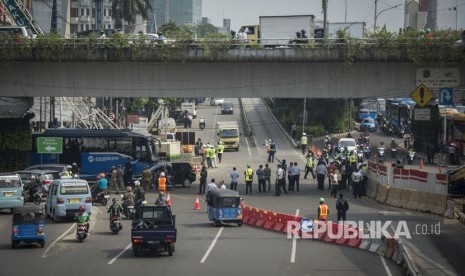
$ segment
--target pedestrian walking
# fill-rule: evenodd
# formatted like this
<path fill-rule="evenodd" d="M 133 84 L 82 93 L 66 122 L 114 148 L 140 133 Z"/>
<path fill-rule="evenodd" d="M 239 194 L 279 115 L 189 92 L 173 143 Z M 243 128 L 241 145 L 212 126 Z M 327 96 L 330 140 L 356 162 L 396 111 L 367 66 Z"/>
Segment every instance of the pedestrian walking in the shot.
<path fill-rule="evenodd" d="M 292 172 L 293 168 L 293 162 L 290 162 L 289 164 L 289 168 L 287 170 L 288 187 L 288 191 L 294 191 L 294 185 Z"/>
<path fill-rule="evenodd" d="M 301 147 L 303 155 L 305 155 L 305 154 L 307 147 L 308 139 L 305 132 L 303 134 L 302 132 L 301 143 Z"/>
<path fill-rule="evenodd" d="M 339 193 L 339 197 L 336 203 L 337 217 L 337 221 L 346 221 L 346 214 L 349 209 L 349 205 L 347 200 L 343 198 L 343 193 Z"/>
<path fill-rule="evenodd" d="M 317 210 L 317 216 L 318 220 L 325 221 L 326 221 L 329 214 L 329 210 L 328 206 L 324 203 L 324 198 L 320 198 L 319 200 L 320 204 Z"/>
<path fill-rule="evenodd" d="M 269 166 L 267 162 L 265 165 L 264 171 L 263 169 L 264 172 L 265 186 L 267 185 L 268 187 L 268 191 L 272 190 L 271 189 L 271 168 L 270 170 Z"/>
<path fill-rule="evenodd" d="M 318 189 L 323 190 L 324 190 L 324 180 L 327 174 L 327 168 L 321 160 L 320 160 L 315 170 L 316 170 L 317 179 L 318 183 Z"/>
<path fill-rule="evenodd" d="M 205 150 L 205 154 L 207 163 L 207 168 L 213 168 L 211 158 L 211 145 L 208 143 Z"/>
<path fill-rule="evenodd" d="M 280 196 L 281 194 L 281 188 L 283 188 L 284 192 L 286 192 L 287 193 L 285 189 L 285 184 L 284 182 L 285 174 L 281 164 L 278 164 L 277 167 L 278 168 L 276 173 L 275 190 L 275 196 Z"/>
<path fill-rule="evenodd" d="M 204 145 L 203 144 L 200 150 L 201 164 L 202 166 L 205 165 L 206 158 L 205 154 L 206 150 L 206 146 Z"/>
<path fill-rule="evenodd" d="M 212 167 L 217 168 L 217 164 L 216 159 L 217 155 L 215 147 L 212 144 L 211 146 L 210 155 L 211 159 Z"/>
<path fill-rule="evenodd" d="M 251 168 L 250 164 L 247 164 L 247 167 L 244 172 L 245 179 L 246 185 L 246 195 L 249 194 L 249 190 L 251 195 L 252 193 L 252 189 L 253 175 L 254 173 L 252 169 Z"/>
<path fill-rule="evenodd" d="M 352 185 L 353 193 L 354 198 L 358 197 L 361 198 L 361 184 L 363 177 L 358 168 L 357 167 L 353 173 L 352 173 L 351 177 L 352 181 Z"/>
<path fill-rule="evenodd" d="M 296 141 L 296 135 L 297 127 L 295 121 L 294 121 L 291 127 L 291 135 L 294 141 L 295 139 Z"/>
<path fill-rule="evenodd" d="M 265 194 L 266 190 L 266 186 L 264 174 L 263 165 L 260 164 L 258 170 L 257 168 L 256 173 L 258 180 L 259 193 L 261 193 L 263 187 L 263 191 Z"/>
<path fill-rule="evenodd" d="M 335 198 L 336 198 L 339 187 L 338 177 L 339 171 L 336 169 L 331 172 L 330 171 L 330 175 L 331 189 L 332 187 L 331 191 L 330 195 L 331 195 Z"/>
<path fill-rule="evenodd" d="M 113 167 L 112 165 L 111 169 L 110 180 L 110 184 L 115 190 L 117 195 L 120 191 L 118 186 L 117 183 L 117 172 L 114 165 Z"/>
<path fill-rule="evenodd" d="M 236 167 L 233 167 L 233 169 L 231 173 L 230 174 L 231 180 L 230 189 L 236 191 L 237 189 L 238 181 L 239 177 L 239 173 L 237 172 Z"/>
<path fill-rule="evenodd" d="M 121 163 L 119 166 L 118 164 L 118 168 L 116 172 L 116 180 L 118 188 L 117 189 L 117 190 L 119 194 L 119 190 L 124 190 L 124 174 Z"/>
<path fill-rule="evenodd" d="M 293 184 L 293 188 L 296 188 L 297 191 L 299 191 L 300 177 L 300 168 L 298 166 L 297 162 L 294 162 L 294 165 L 292 167 L 292 172 Z"/>
<path fill-rule="evenodd" d="M 222 160 L 222 156 L 224 151 L 224 145 L 222 141 L 219 141 L 218 144 L 218 160 L 220 164 Z"/>
<path fill-rule="evenodd" d="M 206 184 L 207 179 L 208 175 L 208 173 L 204 164 L 201 169 L 200 175 L 200 179 L 199 192 L 198 194 L 205 194 Z"/>
<path fill-rule="evenodd" d="M 340 189 L 342 190 L 346 189 L 347 182 L 348 176 L 347 171 L 347 164 L 345 159 L 341 164 L 339 168 L 339 171 L 341 175 Z"/>
<path fill-rule="evenodd" d="M 127 158 L 127 160 L 125 164 L 124 181 L 126 183 L 123 183 L 127 186 L 131 185 L 132 178 L 133 174 L 132 164 L 131 162 L 131 158 Z"/>
<path fill-rule="evenodd" d="M 271 142 L 269 146 L 269 150 L 268 154 L 269 154 L 268 158 L 268 162 L 274 163 L 272 162 L 274 162 L 274 158 L 276 151 L 276 145 L 274 141 L 275 140 L 271 140 Z"/>
<path fill-rule="evenodd" d="M 148 193 L 150 187 L 151 181 L 151 176 L 152 176 L 148 166 L 146 166 L 142 173 L 142 186 L 145 192 L 146 191 Z"/>
<path fill-rule="evenodd" d="M 313 156 L 309 156 L 307 159 L 307 162 L 305 168 L 305 172 L 304 179 L 307 179 L 307 176 L 309 172 L 310 172 L 314 180 L 316 178 L 315 175 L 313 165 L 314 167 L 314 160 Z"/>

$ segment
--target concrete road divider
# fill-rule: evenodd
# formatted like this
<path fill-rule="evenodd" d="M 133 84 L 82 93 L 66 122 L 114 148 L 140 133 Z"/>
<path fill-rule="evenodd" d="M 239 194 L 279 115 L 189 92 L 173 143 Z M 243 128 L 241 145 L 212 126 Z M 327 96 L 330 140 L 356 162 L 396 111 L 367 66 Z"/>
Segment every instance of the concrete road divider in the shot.
<path fill-rule="evenodd" d="M 257 220 L 255 224 L 256 227 L 263 228 L 263 226 L 266 220 L 267 211 L 261 210 L 259 210 L 257 214 Z"/>
<path fill-rule="evenodd" d="M 378 182 L 374 179 L 371 180 L 370 177 L 368 183 L 367 192 L 366 190 L 367 196 L 369 196 L 371 198 L 376 198 L 377 193 L 378 189 Z"/>
<path fill-rule="evenodd" d="M 419 210 L 420 200 L 420 191 L 410 190 L 410 194 L 406 208 L 414 210 Z"/>
<path fill-rule="evenodd" d="M 438 195 L 440 194 L 436 195 L 436 199 L 434 202 L 431 212 L 435 214 L 442 215 L 443 215 L 446 209 L 447 205 L 447 195 Z"/>
<path fill-rule="evenodd" d="M 266 216 L 266 220 L 263 227 L 264 228 L 268 230 L 274 230 L 274 225 L 275 227 L 277 214 L 276 212 L 267 212 Z"/>
<path fill-rule="evenodd" d="M 431 207 L 428 201 L 428 194 L 424 192 L 418 192 L 419 196 L 418 202 L 419 200 L 418 210 L 424 212 L 429 212 L 431 211 Z M 435 200 L 435 198 L 433 195 L 430 195 L 430 200 Z M 432 198 L 434 197 L 434 199 Z"/>
<path fill-rule="evenodd" d="M 401 189 L 399 202 L 398 203 L 397 207 L 407 208 L 410 198 L 411 190 L 407 189 Z"/>
<path fill-rule="evenodd" d="M 376 201 L 380 202 L 381 203 L 385 203 L 388 195 L 388 191 L 389 187 L 381 184 L 379 184 L 378 187 L 378 191 L 376 195 Z"/>
<path fill-rule="evenodd" d="M 286 226 L 286 224 L 283 218 L 282 214 L 277 213 L 276 220 L 276 222 L 274 226 L 273 230 L 277 232 L 283 232 Z"/>
<path fill-rule="evenodd" d="M 258 210 L 254 208 L 251 208 L 250 217 L 250 219 L 249 219 L 247 224 L 250 225 L 255 226 L 256 221 L 257 223 L 258 217 Z"/>
<path fill-rule="evenodd" d="M 401 189 L 392 187 L 389 187 L 386 200 L 386 204 L 393 206 L 399 206 L 400 197 L 401 191 Z"/>

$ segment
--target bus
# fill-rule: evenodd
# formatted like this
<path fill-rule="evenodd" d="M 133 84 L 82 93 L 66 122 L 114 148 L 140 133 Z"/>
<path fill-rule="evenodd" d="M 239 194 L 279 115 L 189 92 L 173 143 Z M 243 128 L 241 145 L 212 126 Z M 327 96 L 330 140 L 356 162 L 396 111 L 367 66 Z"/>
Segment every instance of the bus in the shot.
<path fill-rule="evenodd" d="M 116 169 L 120 165 L 124 166 L 129 157 L 131 161 L 134 175 L 141 173 L 146 166 L 152 166 L 158 162 L 158 156 L 154 138 L 149 134 L 126 130 L 104 129 L 77 129 L 59 128 L 55 129 L 48 129 L 41 133 L 32 133 L 32 150 L 30 154 L 30 162 L 33 166 L 35 164 L 52 163 L 62 163 L 69 164 L 76 163 L 80 168 L 80 178 L 95 182 L 96 175 L 101 172 L 108 173 L 113 165 Z M 41 154 L 37 153 L 37 137 L 58 137 L 63 138 L 63 150 L 61 154 Z"/>
<path fill-rule="evenodd" d="M 412 121 L 413 115 L 413 110 L 416 103 L 410 98 L 387 98 L 386 101 L 386 109 L 385 114 L 393 126 L 396 133 L 400 132 L 401 124 L 408 124 Z"/>

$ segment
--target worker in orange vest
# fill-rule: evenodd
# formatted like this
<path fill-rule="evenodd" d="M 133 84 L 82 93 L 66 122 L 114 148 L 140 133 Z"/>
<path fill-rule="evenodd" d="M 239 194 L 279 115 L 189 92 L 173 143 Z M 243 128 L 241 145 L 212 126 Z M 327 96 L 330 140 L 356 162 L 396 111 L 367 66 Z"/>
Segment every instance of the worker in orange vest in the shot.
<path fill-rule="evenodd" d="M 158 191 L 162 191 L 165 192 L 166 190 L 166 180 L 165 173 L 163 172 L 161 172 L 159 177 L 158 180 Z"/>
<path fill-rule="evenodd" d="M 318 220 L 325 221 L 326 221 L 329 213 L 329 209 L 327 205 L 325 204 L 324 203 L 324 198 L 320 198 L 319 203 L 320 201 L 320 204 L 318 208 Z"/>

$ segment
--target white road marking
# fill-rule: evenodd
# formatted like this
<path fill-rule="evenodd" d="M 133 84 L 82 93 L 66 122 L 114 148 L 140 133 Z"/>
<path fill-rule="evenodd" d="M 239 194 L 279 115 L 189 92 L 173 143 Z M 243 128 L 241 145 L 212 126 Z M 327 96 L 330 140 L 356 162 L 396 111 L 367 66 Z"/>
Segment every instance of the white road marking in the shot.
<path fill-rule="evenodd" d="M 296 249 L 296 239 L 294 235 L 292 242 L 291 261 L 290 259 L 291 264 L 292 263 L 295 263 Z M 295 215 L 296 216 L 298 216 L 300 211 L 301 210 L 297 209 Z"/>
<path fill-rule="evenodd" d="M 214 141 L 215 131 L 217 118 L 219 110 L 220 105 L 219 107 L 218 105 L 217 107 L 214 118 L 213 123 L 212 132 L 210 142 L 211 144 L 215 143 L 212 141 Z"/>
<path fill-rule="evenodd" d="M 68 232 L 72 230 L 76 227 L 76 223 L 73 223 L 70 228 L 69 228 L 61 235 L 54 241 L 52 243 L 50 246 L 48 246 L 44 253 L 43 253 L 41 257 L 44 258 L 48 257 L 48 253 L 53 246 L 64 237 L 68 234 Z"/>
<path fill-rule="evenodd" d="M 127 246 L 119 253 L 111 260 L 108 263 L 108 265 L 111 265 L 112 264 L 123 254 L 132 246 L 132 243 L 131 243 Z"/>
<path fill-rule="evenodd" d="M 217 234 L 212 242 L 212 243 L 201 260 L 200 263 L 204 263 L 206 260 L 211 251 L 215 245 L 224 228 L 225 227 L 221 227 L 218 232 Z"/>
<path fill-rule="evenodd" d="M 386 271 L 386 273 L 388 276 L 392 276 L 392 274 L 388 266 L 387 265 L 387 264 L 384 257 L 382 256 L 380 256 L 381 260 L 382 263 Z"/>
<path fill-rule="evenodd" d="M 260 157 L 260 147 L 257 142 L 256 137 L 254 134 L 253 137 L 256 147 L 257 153 L 257 158 L 259 161 Z"/>
<path fill-rule="evenodd" d="M 246 142 L 249 155 L 250 158 L 251 156 L 251 152 L 248 140 L 246 137 L 245 140 Z"/>

